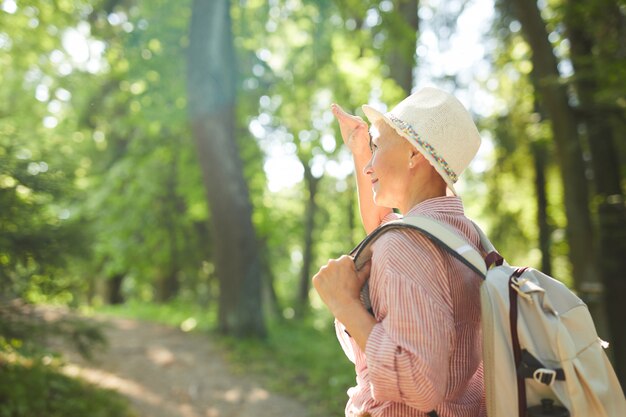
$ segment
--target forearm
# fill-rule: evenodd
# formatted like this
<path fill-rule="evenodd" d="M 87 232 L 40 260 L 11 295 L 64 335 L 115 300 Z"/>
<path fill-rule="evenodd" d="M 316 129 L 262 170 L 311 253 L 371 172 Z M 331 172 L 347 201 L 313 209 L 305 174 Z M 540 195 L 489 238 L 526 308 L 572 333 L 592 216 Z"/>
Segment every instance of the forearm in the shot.
<path fill-rule="evenodd" d="M 353 156 L 359 203 L 359 209 L 362 222 L 365 229 L 366 233 L 370 233 L 381 224 L 382 219 L 387 215 L 392 212 L 392 208 L 383 207 L 377 206 L 374 202 L 374 197 L 372 187 L 371 178 L 364 173 L 364 169 L 371 157 L 371 152 Z"/>
<path fill-rule="evenodd" d="M 335 311 L 336 319 L 343 324 L 349 334 L 355 341 L 362 351 L 365 351 L 369 336 L 377 322 L 375 318 L 365 309 L 361 303 L 358 300 L 353 303 L 345 305 Z"/>
<path fill-rule="evenodd" d="M 364 169 L 368 163 L 372 156 L 370 145 L 370 137 L 367 124 L 360 117 L 348 114 L 338 104 L 332 104 L 331 110 L 339 122 L 340 129 L 343 140 L 352 154 L 355 168 L 355 173 L 359 199 L 359 204 L 361 219 L 365 229 L 368 234 L 381 224 L 381 220 L 392 210 L 389 208 L 377 207 L 374 203 L 371 180 L 368 175 L 364 174 Z"/>

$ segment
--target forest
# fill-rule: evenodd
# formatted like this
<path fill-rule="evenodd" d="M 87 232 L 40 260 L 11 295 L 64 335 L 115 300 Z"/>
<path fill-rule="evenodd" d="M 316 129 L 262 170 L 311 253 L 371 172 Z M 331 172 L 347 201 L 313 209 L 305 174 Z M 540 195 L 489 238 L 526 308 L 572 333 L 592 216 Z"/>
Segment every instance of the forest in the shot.
<path fill-rule="evenodd" d="M 418 88 L 432 84 L 455 94 L 472 113 L 483 141 L 479 154 L 457 185 L 468 215 L 480 224 L 509 263 L 537 268 L 563 281 L 587 303 L 622 385 L 626 384 L 626 202 L 626 4 L 621 0 L 237 0 L 0 0 L 0 372 L 13 375 L 0 384 L 0 416 L 31 416 L 23 385 L 36 370 L 18 372 L 18 364 L 38 362 L 37 372 L 43 372 L 42 332 L 66 332 L 84 347 L 99 337 L 79 322 L 57 329 L 37 322 L 37 306 L 58 306 L 83 314 L 104 311 L 126 312 L 149 305 L 156 310 L 200 312 L 189 325 L 226 339 L 229 346 L 280 343 L 286 331 L 326 335 L 332 344 L 332 319 L 311 286 L 311 278 L 327 260 L 349 252 L 365 235 L 360 219 L 351 156 L 344 145 L 330 107 L 333 102 L 362 117 L 362 103 L 389 109 Z M 324 384 L 344 397 L 332 375 L 323 376 Z"/>

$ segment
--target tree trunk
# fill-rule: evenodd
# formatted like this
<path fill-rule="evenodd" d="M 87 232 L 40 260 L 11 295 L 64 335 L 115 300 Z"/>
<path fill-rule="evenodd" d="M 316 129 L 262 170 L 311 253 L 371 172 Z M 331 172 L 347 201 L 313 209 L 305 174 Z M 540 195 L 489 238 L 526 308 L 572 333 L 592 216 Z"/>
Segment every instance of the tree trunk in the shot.
<path fill-rule="evenodd" d="M 588 305 L 596 323 L 600 327 L 606 326 L 606 315 L 603 304 L 592 298 L 589 289 L 598 287 L 600 281 L 595 262 L 592 225 L 589 210 L 588 181 L 585 175 L 585 169 L 576 121 L 572 110 L 569 105 L 567 93 L 564 87 L 559 82 L 559 75 L 557 61 L 548 38 L 548 34 L 536 2 L 524 0 L 509 0 L 518 19 L 522 25 L 524 35 L 532 50 L 533 76 L 540 101 L 551 121 L 553 135 L 557 151 L 557 158 L 561 173 L 564 191 L 564 200 L 567 219 L 567 235 L 570 248 L 569 258 L 573 268 L 573 276 L 576 289 Z"/>
<path fill-rule="evenodd" d="M 269 317 L 280 318 L 282 317 L 282 309 L 280 301 L 275 290 L 274 279 L 274 275 L 270 264 L 270 260 L 265 239 L 264 239 L 259 242 L 259 249 L 263 274 L 263 288 L 262 292 L 263 306 L 266 312 Z"/>
<path fill-rule="evenodd" d="M 545 173 L 546 169 L 547 153 L 544 143 L 538 142 L 531 145 L 535 169 L 535 189 L 537 197 L 537 221 L 539 232 L 539 246 L 542 254 L 541 263 L 541 271 L 552 276 L 550 246 L 551 248 L 551 230 L 548 219 L 547 208 L 547 200 L 546 177 Z"/>
<path fill-rule="evenodd" d="M 626 385 L 626 333 L 623 328 L 626 318 L 626 306 L 621 299 L 626 292 L 626 256 L 626 210 L 621 184 L 621 175 L 615 143 L 617 136 L 604 109 L 600 108 L 595 97 L 600 90 L 601 81 L 594 67 L 594 43 L 609 41 L 609 39 L 594 39 L 587 34 L 588 21 L 582 11 L 588 9 L 581 9 L 570 1 L 566 6 L 565 21 L 571 47 L 570 51 L 575 72 L 575 85 L 580 105 L 582 118 L 585 125 L 589 147 L 592 156 L 593 178 L 595 196 L 594 200 L 598 205 L 597 209 L 599 242 L 598 256 L 605 292 L 599 294 L 600 301 L 606 301 L 609 323 L 609 331 L 612 348 L 612 354 L 618 376 L 623 385 Z"/>
<path fill-rule="evenodd" d="M 184 202 L 182 202 L 177 194 L 178 148 L 178 144 L 174 143 L 172 147 L 172 160 L 170 164 L 170 172 L 166 181 L 166 194 L 159 204 L 163 207 L 162 212 L 164 225 L 167 231 L 167 242 L 163 242 L 169 249 L 167 261 L 163 265 L 166 269 L 161 279 L 158 283 L 158 301 L 165 302 L 172 300 L 178 295 L 180 289 L 179 274 L 179 261 L 177 231 L 177 227 L 176 220 L 178 216 L 184 215 Z"/>
<path fill-rule="evenodd" d="M 298 297 L 298 304 L 295 310 L 301 316 L 305 313 L 309 305 L 308 300 L 311 276 L 311 268 L 313 257 L 313 234 L 315 227 L 315 216 L 318 208 L 315 200 L 318 186 L 320 179 L 313 176 L 309 167 L 305 164 L 305 180 L 308 187 L 308 196 L 305 214 L 305 227 L 303 255 L 303 262 Z"/>
<path fill-rule="evenodd" d="M 221 332 L 238 336 L 264 336 L 266 332 L 263 317 L 261 296 L 262 268 L 255 231 L 252 222 L 252 209 L 234 134 L 236 87 L 236 69 L 230 17 L 230 2 L 226 0 L 194 0 L 192 8 L 188 70 L 188 102 L 191 125 L 195 139 L 211 216 L 215 268 L 220 286 L 218 325 Z"/>
<path fill-rule="evenodd" d="M 388 59 L 390 72 L 390 76 L 404 90 L 407 95 L 411 93 L 414 79 L 413 72 L 415 68 L 416 58 L 416 46 L 419 27 L 418 12 L 419 0 L 394 0 L 395 18 L 401 18 L 404 24 L 398 26 L 392 22 L 389 26 L 389 40 L 388 40 L 390 51 Z"/>
<path fill-rule="evenodd" d="M 124 298 L 122 294 L 121 288 L 123 283 L 124 274 L 117 274 L 110 277 L 107 281 L 107 295 L 108 303 L 112 305 L 116 305 L 124 303 Z"/>

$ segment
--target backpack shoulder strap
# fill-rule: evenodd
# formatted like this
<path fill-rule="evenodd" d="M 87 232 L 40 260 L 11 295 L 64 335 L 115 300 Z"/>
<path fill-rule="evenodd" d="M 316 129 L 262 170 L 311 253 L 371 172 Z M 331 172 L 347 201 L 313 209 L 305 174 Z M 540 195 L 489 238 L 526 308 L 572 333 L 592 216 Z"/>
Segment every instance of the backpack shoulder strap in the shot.
<path fill-rule="evenodd" d="M 433 219 L 420 216 L 409 216 L 386 223 L 373 231 L 351 252 L 357 268 L 358 269 L 370 259 L 372 255 L 371 245 L 385 232 L 392 229 L 403 228 L 413 229 L 418 231 L 426 236 L 453 256 L 458 259 L 482 277 L 486 277 L 487 267 L 481 254 L 477 251 L 463 238 L 444 224 Z M 493 247 L 481 230 L 475 225 L 481 236 L 481 243 L 486 250 L 490 251 Z"/>
<path fill-rule="evenodd" d="M 495 247 L 488 238 L 481 228 L 473 221 L 472 222 L 473 226 L 474 226 L 478 233 L 480 238 L 480 242 L 482 247 L 485 251 L 487 253 L 497 252 L 496 248 Z"/>

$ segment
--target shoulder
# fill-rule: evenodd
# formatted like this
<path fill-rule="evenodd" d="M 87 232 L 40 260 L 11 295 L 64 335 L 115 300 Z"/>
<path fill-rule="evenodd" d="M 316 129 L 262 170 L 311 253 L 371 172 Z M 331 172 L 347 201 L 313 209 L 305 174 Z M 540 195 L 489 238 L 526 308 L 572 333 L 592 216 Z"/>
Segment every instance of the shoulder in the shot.
<path fill-rule="evenodd" d="M 373 245 L 373 262 L 390 269 L 395 270 L 401 266 L 410 270 L 415 267 L 433 264 L 440 264 L 443 262 L 445 255 L 442 249 L 426 236 L 418 231 L 409 229 L 391 229 L 382 234 Z"/>
<path fill-rule="evenodd" d="M 443 249 L 433 242 L 427 237 L 416 230 L 404 229 L 392 229 L 383 234 L 375 243 L 373 247 L 371 285 L 372 292 L 376 294 L 385 294 L 382 299 L 394 299 L 408 297 L 414 300 L 431 300 L 433 305 L 446 306 L 443 311 L 450 305 L 447 275 L 449 270 L 449 262 Z"/>

